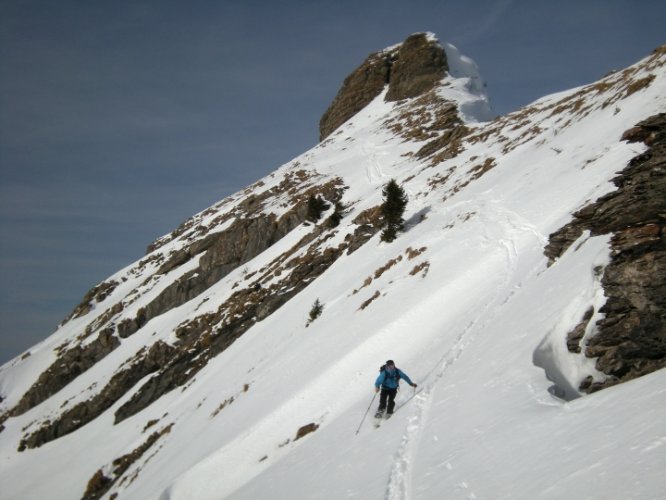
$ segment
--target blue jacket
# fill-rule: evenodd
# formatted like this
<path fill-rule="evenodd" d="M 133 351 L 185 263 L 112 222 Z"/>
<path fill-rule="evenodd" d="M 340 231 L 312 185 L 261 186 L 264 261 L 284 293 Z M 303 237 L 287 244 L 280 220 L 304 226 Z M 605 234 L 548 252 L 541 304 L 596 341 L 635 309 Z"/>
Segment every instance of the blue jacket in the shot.
<path fill-rule="evenodd" d="M 382 387 L 390 389 L 394 389 L 398 388 L 400 378 L 401 379 L 405 380 L 408 384 L 413 385 L 413 383 L 409 377 L 403 372 L 396 367 L 394 371 L 396 376 L 391 376 L 388 370 L 386 369 L 380 372 L 380 373 L 376 380 L 375 385 L 376 388 Z"/>

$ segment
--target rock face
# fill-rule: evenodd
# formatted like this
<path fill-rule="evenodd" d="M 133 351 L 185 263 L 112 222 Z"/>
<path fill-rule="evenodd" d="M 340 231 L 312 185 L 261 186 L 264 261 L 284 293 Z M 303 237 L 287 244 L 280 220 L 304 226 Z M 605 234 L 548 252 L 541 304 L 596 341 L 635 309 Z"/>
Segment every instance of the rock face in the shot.
<path fill-rule="evenodd" d="M 40 446 L 45 443 L 75 431 L 97 417 L 119 399 L 140 380 L 147 375 L 157 371 L 168 362 L 174 354 L 175 349 L 159 341 L 148 349 L 144 349 L 128 367 L 117 372 L 99 394 L 89 400 L 80 403 L 67 410 L 57 419 L 45 423 L 40 428 L 24 438 L 19 445 L 19 451 Z"/>
<path fill-rule="evenodd" d="M 641 376 L 666 366 L 666 114 L 662 113 L 647 119 L 625 133 L 623 139 L 632 142 L 643 142 L 650 147 L 646 152 L 632 159 L 627 167 L 613 180 L 618 189 L 576 213 L 572 222 L 552 235 L 545 254 L 552 260 L 560 256 L 586 229 L 593 235 L 613 234 L 611 241 L 611 261 L 604 271 L 602 283 L 607 299 L 606 303 L 600 310 L 606 316 L 596 323 L 597 332 L 584 347 L 586 357 L 597 358 L 596 367 L 610 377 L 602 383 L 593 383 L 587 379 L 581 389 L 590 392 Z"/>
<path fill-rule="evenodd" d="M 12 416 L 21 415 L 56 393 L 120 345 L 120 341 L 107 330 L 103 330 L 94 341 L 84 346 L 77 345 L 65 351 L 46 371 L 41 374 L 36 382 L 24 395 L 18 404 L 11 412 Z"/>
<path fill-rule="evenodd" d="M 446 56 L 443 48 L 426 34 L 419 33 L 409 36 L 399 47 L 370 54 L 364 62 L 345 79 L 341 88 L 330 106 L 320 120 L 320 140 L 323 140 L 345 122 L 366 106 L 383 91 L 384 87 L 388 85 L 386 101 L 396 101 L 419 96 L 432 89 L 445 75 L 448 68 Z"/>
<path fill-rule="evenodd" d="M 425 34 L 416 34 L 407 38 L 400 47 L 395 60 L 391 68 L 388 91 L 386 97 L 386 101 L 396 101 L 416 97 L 425 93 L 434 87 L 445 75 L 448 70 L 446 55 L 443 48 L 436 42 L 428 39 Z"/>

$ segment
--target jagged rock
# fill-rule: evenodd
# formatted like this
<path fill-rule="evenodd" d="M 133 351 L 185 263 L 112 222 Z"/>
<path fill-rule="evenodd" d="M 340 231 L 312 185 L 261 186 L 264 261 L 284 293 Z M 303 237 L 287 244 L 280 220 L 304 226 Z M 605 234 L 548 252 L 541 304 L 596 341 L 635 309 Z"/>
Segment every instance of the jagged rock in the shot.
<path fill-rule="evenodd" d="M 113 460 L 112 465 L 112 477 L 106 476 L 102 469 L 97 470 L 88 483 L 85 491 L 82 500 L 96 500 L 102 498 L 135 462 L 164 435 L 170 432 L 174 424 L 173 423 L 160 431 L 152 433 L 145 442 L 130 452 Z"/>
<path fill-rule="evenodd" d="M 249 219 L 239 219 L 226 231 L 222 234 L 201 259 L 201 270 L 205 273 L 211 273 L 214 269 L 217 274 L 225 275 L 232 270 L 253 258 L 287 234 L 295 227 L 307 219 L 304 210 L 296 209 L 278 220 L 275 215 L 271 214 Z"/>
<path fill-rule="evenodd" d="M 426 34 L 419 33 L 410 36 L 401 44 L 396 59 L 393 63 L 390 74 L 388 91 L 386 97 L 386 101 L 397 101 L 418 96 L 430 90 L 444 77 L 448 67 L 445 51 L 437 42 L 430 39 Z"/>
<path fill-rule="evenodd" d="M 574 220 L 552 235 L 544 253 L 552 260 L 557 258 L 587 229 L 594 235 L 611 233 L 611 261 L 604 271 L 602 283 L 607 300 L 600 312 L 606 316 L 597 322 L 597 333 L 588 340 L 585 355 L 596 360 L 597 369 L 609 375 L 608 381 L 582 384 L 589 393 L 614 384 L 635 378 L 666 366 L 666 114 L 662 113 L 643 121 L 622 136 L 625 140 L 646 142 L 650 149 L 631 160 L 628 165 L 613 181 L 618 188 L 574 214 Z"/>
<path fill-rule="evenodd" d="M 351 254 L 359 248 L 381 230 L 382 220 L 381 206 L 376 206 L 361 212 L 353 221 L 357 226 L 353 234 L 346 237 L 346 241 L 348 245 L 347 253 Z"/>
<path fill-rule="evenodd" d="M 302 258 L 288 264 L 292 268 L 282 281 L 274 284 L 269 288 L 258 288 L 252 287 L 238 291 L 214 313 L 197 318 L 180 327 L 175 335 L 185 340 L 184 348 L 176 351 L 168 364 L 162 369 L 158 375 L 148 380 L 129 401 L 120 407 L 115 414 L 115 422 L 118 423 L 142 410 L 168 392 L 187 383 L 194 376 L 214 357 L 222 352 L 258 321 L 266 318 L 287 302 L 327 269 L 341 256 L 347 246 L 343 245 L 337 248 L 328 248 L 321 253 L 315 252 L 307 254 Z M 213 325 L 218 325 L 222 320 L 223 324 L 212 331 Z M 224 317 L 231 318 L 223 321 Z"/>
<path fill-rule="evenodd" d="M 129 366 L 115 374 L 101 392 L 90 399 L 80 403 L 63 413 L 59 418 L 46 422 L 36 431 L 22 439 L 19 447 L 19 451 L 40 446 L 48 442 L 70 433 L 80 428 L 96 418 L 132 389 L 136 383 L 148 374 L 156 372 L 170 361 L 175 349 L 159 340 L 146 352 L 142 352 L 137 360 Z"/>
<path fill-rule="evenodd" d="M 444 76 L 448 66 L 444 49 L 436 42 L 422 32 L 409 36 L 399 47 L 370 54 L 363 63 L 346 78 L 333 101 L 320 120 L 320 140 L 323 140 L 344 123 L 366 106 L 382 92 L 385 86 L 389 86 L 386 97 L 387 102 L 416 97 L 432 89 Z"/>
<path fill-rule="evenodd" d="M 320 121 L 320 140 L 323 140 L 341 125 L 361 110 L 380 94 L 389 80 L 390 71 L 393 55 L 389 53 L 378 52 L 369 55 L 367 59 L 343 81 L 342 86 L 332 103 L 323 115 Z"/>
<path fill-rule="evenodd" d="M 96 500 L 102 497 L 111 487 L 113 483 L 113 479 L 105 475 L 102 469 L 98 469 L 88 482 L 86 489 L 82 498 L 82 500 Z"/>
<path fill-rule="evenodd" d="M 119 284 L 117 281 L 112 280 L 107 282 L 103 282 L 96 286 L 88 292 L 86 294 L 79 305 L 77 305 L 73 312 L 62 322 L 63 324 L 74 318 L 80 317 L 88 313 L 93 307 L 92 301 L 97 303 L 101 302 L 111 294 Z"/>
<path fill-rule="evenodd" d="M 632 159 L 627 167 L 613 180 L 618 189 L 600 198 L 595 202 L 573 214 L 573 221 L 551 235 L 545 252 L 551 261 L 559 257 L 582 233 L 586 229 L 590 230 L 592 235 L 598 235 L 626 231 L 635 231 L 635 227 L 653 224 L 662 229 L 666 220 L 666 198 L 660 195 L 666 191 L 666 175 L 664 175 L 664 139 L 666 124 L 666 112 L 654 116 L 631 129 L 635 131 L 630 134 L 625 132 L 624 137 L 651 137 L 652 145 L 648 151 Z M 640 134 L 633 129 L 644 127 L 646 131 Z"/>
<path fill-rule="evenodd" d="M 160 271 L 173 269 L 177 264 L 186 262 L 193 256 L 203 251 L 198 268 L 187 273 L 170 285 L 155 299 L 141 311 L 141 316 L 129 321 L 118 329 L 121 337 L 133 333 L 151 319 L 185 303 L 202 293 L 232 271 L 255 257 L 307 220 L 308 216 L 308 198 L 320 195 L 329 200 L 337 203 L 343 194 L 337 182 L 332 182 L 300 195 L 292 209 L 278 219 L 274 214 L 260 214 L 250 217 L 236 219 L 232 225 L 224 231 L 210 235 L 201 241 L 196 242 L 165 264 Z"/>
<path fill-rule="evenodd" d="M 19 402 L 10 412 L 11 416 L 21 415 L 39 404 L 57 392 L 120 345 L 120 341 L 107 330 L 103 330 L 95 340 L 84 346 L 78 345 L 66 351 L 44 372 L 39 376 L 37 380 L 23 396 Z"/>
<path fill-rule="evenodd" d="M 581 353 L 581 347 L 580 343 L 584 336 L 588 325 L 594 313 L 594 308 L 590 307 L 585 313 L 581 321 L 572 331 L 567 334 L 567 347 L 570 353 Z"/>
<path fill-rule="evenodd" d="M 166 273 L 187 262 L 195 255 L 205 251 L 198 268 L 185 274 L 170 285 L 147 305 L 139 310 L 134 318 L 125 318 L 116 325 L 100 331 L 96 340 L 84 346 L 78 345 L 60 353 L 57 361 L 44 372 L 10 412 L 8 416 L 16 416 L 24 413 L 57 392 L 116 348 L 121 343 L 114 334 L 117 330 L 119 338 L 128 338 L 153 318 L 183 304 L 197 296 L 235 269 L 265 250 L 306 220 L 308 215 L 308 199 L 313 196 L 321 196 L 337 204 L 344 190 L 337 179 L 301 193 L 294 191 L 294 207 L 278 219 L 271 214 L 237 219 L 227 230 L 197 240 L 183 250 L 177 252 L 159 269 L 158 273 Z M 25 441 L 27 446 L 34 447 L 72 431 L 73 421 L 86 423 L 89 419 L 76 416 L 82 409 L 72 409 L 64 421 L 58 423 L 57 429 L 49 428 Z M 87 293 L 82 304 L 88 304 L 93 300 L 102 301 L 117 287 L 117 282 L 108 282 L 97 286 Z M 263 320 L 286 300 L 283 295 L 278 294 L 262 307 L 258 315 Z M 92 324 L 99 328 L 113 316 L 123 310 L 122 304 L 116 304 Z M 277 191 L 296 188 L 304 176 L 298 173 L 278 187 Z M 105 409 L 94 400 L 84 406 L 86 415 L 95 415 Z M 242 208 L 251 214 L 250 204 L 259 206 L 258 199 L 243 201 Z M 122 390 L 110 389 L 104 389 L 112 394 L 121 394 Z M 83 314 L 85 308 L 79 305 L 74 313 Z M 131 385 L 137 382 L 128 379 L 123 383 Z M 92 323 L 86 330 L 86 335 L 91 334 Z M 143 369 L 136 373 L 150 373 Z"/>

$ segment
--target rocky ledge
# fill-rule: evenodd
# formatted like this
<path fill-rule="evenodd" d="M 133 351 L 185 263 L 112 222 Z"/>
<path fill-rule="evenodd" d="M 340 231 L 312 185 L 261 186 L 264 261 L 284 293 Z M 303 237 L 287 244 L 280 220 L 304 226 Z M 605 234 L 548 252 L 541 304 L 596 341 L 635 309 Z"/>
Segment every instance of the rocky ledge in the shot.
<path fill-rule="evenodd" d="M 569 337 L 568 347 L 571 352 L 583 351 L 587 357 L 596 358 L 596 368 L 609 376 L 604 382 L 594 382 L 591 376 L 582 381 L 580 390 L 591 392 L 644 375 L 666 366 L 666 112 L 645 120 L 625 133 L 621 139 L 631 142 L 644 142 L 648 147 L 647 151 L 633 158 L 628 165 L 613 181 L 618 189 L 606 195 L 574 214 L 574 220 L 550 236 L 550 242 L 545 251 L 551 262 L 558 257 L 587 229 L 593 236 L 611 234 L 611 261 L 604 271 L 602 282 L 607 301 L 600 311 L 605 316 L 595 324 L 595 333 L 584 346 L 580 346 L 581 336 L 574 331 Z"/>

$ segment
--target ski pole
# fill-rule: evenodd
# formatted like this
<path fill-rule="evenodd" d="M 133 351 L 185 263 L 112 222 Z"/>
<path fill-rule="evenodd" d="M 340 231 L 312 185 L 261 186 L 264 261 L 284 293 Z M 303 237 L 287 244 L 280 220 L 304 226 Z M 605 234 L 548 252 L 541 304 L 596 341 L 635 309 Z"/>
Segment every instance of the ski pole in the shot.
<path fill-rule="evenodd" d="M 377 394 L 377 392 L 374 393 L 376 394 L 374 394 L 370 404 L 363 417 L 356 432 L 356 434 L 357 436 L 363 423 L 369 411 L 372 406 Z"/>

